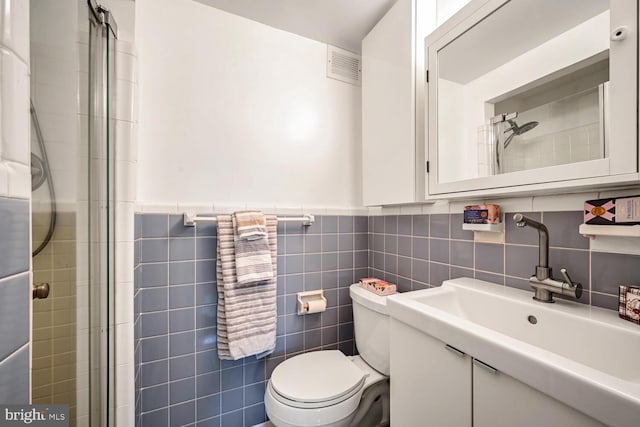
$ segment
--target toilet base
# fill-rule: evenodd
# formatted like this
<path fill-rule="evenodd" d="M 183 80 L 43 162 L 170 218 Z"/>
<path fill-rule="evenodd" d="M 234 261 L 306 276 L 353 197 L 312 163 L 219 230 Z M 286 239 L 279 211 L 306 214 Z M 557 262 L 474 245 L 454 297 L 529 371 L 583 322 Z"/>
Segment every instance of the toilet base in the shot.
<path fill-rule="evenodd" d="M 365 390 L 352 420 L 351 426 L 356 427 L 388 427 L 390 424 L 390 390 L 389 379 L 373 384 Z"/>

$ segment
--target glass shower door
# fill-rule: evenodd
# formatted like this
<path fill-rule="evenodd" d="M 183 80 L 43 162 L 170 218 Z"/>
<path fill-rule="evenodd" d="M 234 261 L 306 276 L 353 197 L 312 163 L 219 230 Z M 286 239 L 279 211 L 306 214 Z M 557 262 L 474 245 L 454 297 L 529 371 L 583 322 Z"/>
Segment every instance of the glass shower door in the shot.
<path fill-rule="evenodd" d="M 114 133 L 114 126 L 110 116 L 115 94 L 113 80 L 115 73 L 114 37 L 110 27 L 105 24 L 105 15 L 99 8 L 92 8 L 89 21 L 89 84 L 88 89 L 89 187 L 90 285 L 89 293 L 90 303 L 90 345 L 89 349 L 90 359 L 94 364 L 90 372 L 92 421 L 99 420 L 98 425 L 113 425 L 115 404 L 113 388 L 114 380 L 114 318 L 113 303 L 115 272 L 115 221 L 114 210 L 115 176 L 113 167 L 115 156 L 113 139 Z"/>
<path fill-rule="evenodd" d="M 110 122 L 110 107 L 114 95 L 111 82 L 115 76 L 113 59 L 114 35 L 105 23 L 105 15 L 92 0 L 30 0 L 32 131 L 32 235 L 34 284 L 48 283 L 50 291 L 47 299 L 34 299 L 32 330 L 32 403 L 69 405 L 70 426 L 106 426 L 114 424 L 113 348 L 114 221 L 113 131 Z"/>

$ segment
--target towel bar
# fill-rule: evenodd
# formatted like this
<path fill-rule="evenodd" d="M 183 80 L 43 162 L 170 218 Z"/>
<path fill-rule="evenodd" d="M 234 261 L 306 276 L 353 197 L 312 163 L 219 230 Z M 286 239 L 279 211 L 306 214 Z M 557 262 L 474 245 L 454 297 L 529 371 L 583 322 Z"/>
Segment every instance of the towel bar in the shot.
<path fill-rule="evenodd" d="M 188 212 L 184 212 L 184 226 L 195 226 L 197 222 L 216 222 L 218 217 L 212 216 L 198 216 L 195 214 Z M 306 214 L 300 217 L 278 217 L 278 222 L 288 222 L 301 221 L 303 226 L 309 226 L 313 224 L 315 220 L 314 215 Z"/>

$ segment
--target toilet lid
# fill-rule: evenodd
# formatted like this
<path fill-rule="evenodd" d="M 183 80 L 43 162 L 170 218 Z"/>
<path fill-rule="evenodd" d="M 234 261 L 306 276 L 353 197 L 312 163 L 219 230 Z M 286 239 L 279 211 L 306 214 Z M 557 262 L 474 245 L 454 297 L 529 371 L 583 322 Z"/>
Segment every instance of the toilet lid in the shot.
<path fill-rule="evenodd" d="M 300 402 L 322 402 L 349 395 L 364 384 L 366 374 L 341 352 L 336 350 L 325 350 L 301 354 L 285 361 L 276 367 L 271 376 L 271 385 L 277 393 L 288 399 Z"/>

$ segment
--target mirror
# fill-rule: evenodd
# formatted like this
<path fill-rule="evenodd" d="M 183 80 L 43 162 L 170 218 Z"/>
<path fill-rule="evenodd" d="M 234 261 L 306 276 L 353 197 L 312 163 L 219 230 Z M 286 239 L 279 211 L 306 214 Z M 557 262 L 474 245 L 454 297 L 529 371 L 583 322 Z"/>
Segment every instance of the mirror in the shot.
<path fill-rule="evenodd" d="M 439 183 L 449 183 L 496 175 L 504 175 L 541 168 L 603 159 L 607 156 L 605 124 L 607 115 L 608 83 L 610 75 L 610 0 L 512 0 L 506 2 L 469 28 L 437 48 L 437 178 Z"/>

